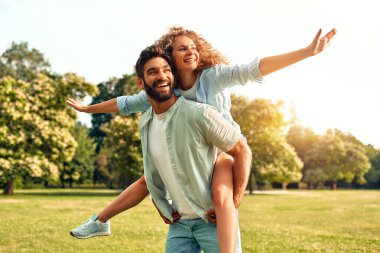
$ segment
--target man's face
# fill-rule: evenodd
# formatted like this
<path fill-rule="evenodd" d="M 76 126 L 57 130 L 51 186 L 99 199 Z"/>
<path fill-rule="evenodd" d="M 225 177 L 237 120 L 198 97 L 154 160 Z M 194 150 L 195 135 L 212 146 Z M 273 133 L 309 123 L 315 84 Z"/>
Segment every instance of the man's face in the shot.
<path fill-rule="evenodd" d="M 168 64 L 166 60 L 160 57 L 155 57 L 148 61 L 144 66 L 144 79 L 142 80 L 144 85 L 145 91 L 149 96 L 157 102 L 163 102 L 169 99 L 173 96 L 173 90 L 174 86 L 173 82 L 174 78 L 171 69 L 170 65 Z"/>

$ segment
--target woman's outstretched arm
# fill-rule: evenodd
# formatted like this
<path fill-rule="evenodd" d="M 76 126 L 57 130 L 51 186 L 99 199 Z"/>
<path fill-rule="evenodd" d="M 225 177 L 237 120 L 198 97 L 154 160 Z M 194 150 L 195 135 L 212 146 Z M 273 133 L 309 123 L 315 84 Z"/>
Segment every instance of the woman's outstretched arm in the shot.
<path fill-rule="evenodd" d="M 144 91 L 142 91 L 137 94 L 122 96 L 102 102 L 97 104 L 85 106 L 82 103 L 71 98 L 67 98 L 67 104 L 77 110 L 77 111 L 89 113 L 112 113 L 116 112 L 125 115 L 129 115 L 133 113 L 143 112 L 147 110 L 150 106 L 150 104 Z"/>
<path fill-rule="evenodd" d="M 335 28 L 321 37 L 322 30 L 320 29 L 310 45 L 306 47 L 292 52 L 274 56 L 265 57 L 261 59 L 259 68 L 262 75 L 264 76 L 286 67 L 305 59 L 311 56 L 313 56 L 321 52 L 329 46 L 330 42 L 333 38 L 337 32 Z"/>
<path fill-rule="evenodd" d="M 117 104 L 117 100 L 116 98 L 109 100 L 96 104 L 87 106 L 82 104 L 82 103 L 71 98 L 67 98 L 67 104 L 76 110 L 81 112 L 90 113 L 108 113 L 119 112 L 119 110 Z"/>

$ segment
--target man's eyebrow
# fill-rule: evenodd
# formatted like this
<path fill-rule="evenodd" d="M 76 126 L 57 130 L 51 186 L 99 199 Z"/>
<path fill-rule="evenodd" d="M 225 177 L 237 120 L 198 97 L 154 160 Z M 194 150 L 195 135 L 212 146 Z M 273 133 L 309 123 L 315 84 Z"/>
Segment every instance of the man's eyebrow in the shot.
<path fill-rule="evenodd" d="M 152 67 L 146 70 L 147 73 L 158 69 L 156 67 Z"/>

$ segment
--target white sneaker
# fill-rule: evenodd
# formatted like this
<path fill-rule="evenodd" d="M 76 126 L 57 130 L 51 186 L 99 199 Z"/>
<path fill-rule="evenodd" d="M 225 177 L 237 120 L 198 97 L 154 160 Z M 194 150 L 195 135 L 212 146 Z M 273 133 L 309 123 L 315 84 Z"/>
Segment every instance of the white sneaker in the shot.
<path fill-rule="evenodd" d="M 75 237 L 79 239 L 85 239 L 96 236 L 107 236 L 111 234 L 110 225 L 110 221 L 108 220 L 107 222 L 103 223 L 98 220 L 98 216 L 99 215 L 95 214 L 84 223 L 78 227 L 71 230 L 70 233 L 73 237 Z"/>

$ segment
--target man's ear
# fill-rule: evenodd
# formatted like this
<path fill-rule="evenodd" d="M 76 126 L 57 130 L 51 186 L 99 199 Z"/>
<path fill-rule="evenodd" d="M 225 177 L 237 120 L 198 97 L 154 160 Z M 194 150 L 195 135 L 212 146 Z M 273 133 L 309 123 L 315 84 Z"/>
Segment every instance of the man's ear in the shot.
<path fill-rule="evenodd" d="M 137 78 L 137 80 L 136 80 L 141 89 L 145 90 L 144 82 L 141 78 Z"/>

